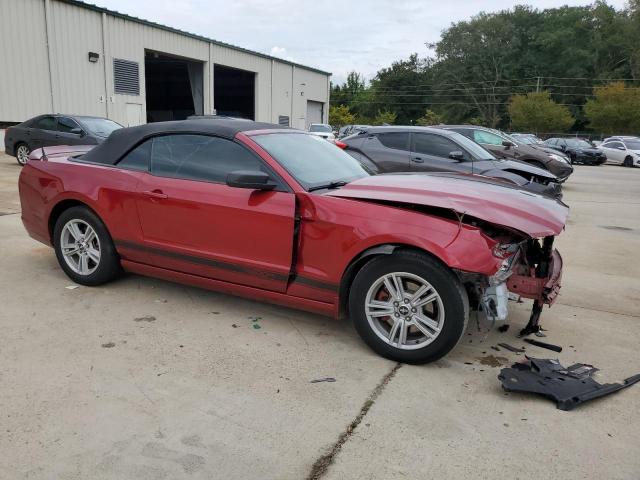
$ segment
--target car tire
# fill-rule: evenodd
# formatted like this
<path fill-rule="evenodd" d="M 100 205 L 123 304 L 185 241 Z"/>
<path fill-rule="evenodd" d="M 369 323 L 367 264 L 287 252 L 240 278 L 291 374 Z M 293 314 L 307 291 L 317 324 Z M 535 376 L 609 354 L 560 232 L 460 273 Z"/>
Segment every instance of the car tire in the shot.
<path fill-rule="evenodd" d="M 14 146 L 15 150 L 16 159 L 19 165 L 23 166 L 27 163 L 29 155 L 31 151 L 29 147 L 26 143 L 21 142 Z"/>
<path fill-rule="evenodd" d="M 401 250 L 389 255 L 381 255 L 368 262 L 357 274 L 352 284 L 349 295 L 349 313 L 357 331 L 366 344 L 381 356 L 403 363 L 420 364 L 431 362 L 441 358 L 454 348 L 466 330 L 469 312 L 469 304 L 466 291 L 456 275 L 437 260 L 426 254 L 408 250 Z M 398 279 L 402 288 L 396 288 Z M 421 305 L 432 296 L 432 300 Z M 392 293 L 387 285 L 391 285 Z"/>
<path fill-rule="evenodd" d="M 68 277 L 78 284 L 89 286 L 96 286 L 110 281 L 116 278 L 121 272 L 120 260 L 108 230 L 98 216 L 87 207 L 78 206 L 67 209 L 59 216 L 54 227 L 53 238 L 54 247 L 57 259 L 61 267 Z"/>
<path fill-rule="evenodd" d="M 627 156 L 624 161 L 622 165 L 625 167 L 629 168 L 633 167 L 633 161 L 632 157 L 628 156 Z"/>

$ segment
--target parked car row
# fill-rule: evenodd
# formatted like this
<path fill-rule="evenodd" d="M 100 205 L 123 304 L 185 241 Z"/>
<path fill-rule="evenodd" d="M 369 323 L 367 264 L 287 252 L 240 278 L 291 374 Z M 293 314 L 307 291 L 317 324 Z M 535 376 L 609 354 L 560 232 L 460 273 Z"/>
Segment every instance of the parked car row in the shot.
<path fill-rule="evenodd" d="M 542 306 L 553 304 L 560 288 L 562 260 L 552 243 L 564 228 L 569 208 L 557 199 L 521 190 L 559 185 L 552 173 L 521 162 L 497 159 L 481 146 L 455 131 L 439 128 L 371 127 L 345 140 L 355 147 L 343 150 L 314 134 L 276 125 L 222 118 L 155 123 L 116 130 L 98 146 L 60 146 L 33 150 L 19 177 L 23 225 L 32 237 L 53 247 L 61 268 L 72 280 L 83 285 L 98 285 L 115 279 L 122 270 L 267 301 L 340 318 L 348 314 L 363 340 L 380 355 L 402 362 L 423 363 L 441 358 L 457 344 L 466 329 L 470 309 L 481 310 L 491 319 L 501 321 L 507 318 L 509 293 L 534 301 L 531 318 L 523 334 L 536 332 Z M 411 167 L 440 162 L 443 168 L 429 175 Z M 376 162 L 359 162 L 349 154 L 358 151 L 376 158 Z M 451 173 L 452 165 L 467 165 L 466 173 Z M 510 176 L 530 178 L 526 185 L 517 185 Z M 373 175 L 378 165 L 393 174 Z M 493 174 L 502 180 L 479 176 L 478 172 Z M 400 161 L 409 171 L 394 170 Z"/>
<path fill-rule="evenodd" d="M 558 177 L 545 168 L 519 161 L 510 160 L 505 154 L 498 158 L 481 145 L 462 134 L 454 127 L 369 127 L 339 141 L 338 145 L 374 173 L 407 172 L 455 172 L 479 175 L 496 179 L 506 184 L 553 197 L 561 198 L 561 185 Z M 571 166 L 567 163 L 567 167 L 571 171 Z M 533 158 L 531 154 L 525 158 Z M 537 158 L 541 156 L 534 152 Z"/>
<path fill-rule="evenodd" d="M 31 151 L 38 148 L 57 145 L 95 145 L 102 142 L 115 130 L 123 126 L 109 119 L 100 117 L 67 115 L 54 114 L 56 115 L 40 115 L 5 130 L 5 153 L 16 157 L 19 164 L 24 165 L 27 161 Z"/>

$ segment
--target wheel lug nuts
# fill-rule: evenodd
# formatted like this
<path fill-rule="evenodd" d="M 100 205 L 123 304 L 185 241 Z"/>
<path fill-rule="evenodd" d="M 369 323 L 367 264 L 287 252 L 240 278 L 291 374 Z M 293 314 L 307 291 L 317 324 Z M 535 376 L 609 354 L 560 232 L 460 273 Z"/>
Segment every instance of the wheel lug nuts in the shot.
<path fill-rule="evenodd" d="M 397 313 L 393 314 L 396 316 L 394 317 L 399 317 L 399 314 Z"/>
<path fill-rule="evenodd" d="M 404 299 L 404 303 L 406 304 L 410 302 L 409 301 L 408 299 Z"/>
<path fill-rule="evenodd" d="M 415 313 L 417 310 L 416 308 L 412 308 L 411 311 Z"/>

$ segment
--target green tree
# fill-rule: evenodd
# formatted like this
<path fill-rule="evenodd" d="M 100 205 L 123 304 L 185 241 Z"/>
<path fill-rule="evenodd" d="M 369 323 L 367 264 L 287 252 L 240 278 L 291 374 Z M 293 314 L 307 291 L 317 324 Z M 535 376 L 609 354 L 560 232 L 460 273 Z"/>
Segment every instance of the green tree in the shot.
<path fill-rule="evenodd" d="M 535 133 L 554 132 L 563 132 L 569 129 L 573 125 L 575 121 L 567 107 L 559 105 L 552 100 L 549 93 L 545 92 L 532 92 L 525 95 L 516 95 L 511 98 L 508 107 L 508 111 L 511 118 L 512 127 L 516 129 L 530 131 Z"/>
<path fill-rule="evenodd" d="M 436 125 L 442 123 L 442 117 L 438 114 L 432 110 L 426 108 L 424 115 L 416 120 L 416 125 L 423 126 L 427 126 Z"/>
<path fill-rule="evenodd" d="M 372 123 L 374 125 L 381 125 L 385 124 L 392 125 L 396 122 L 397 114 L 393 112 L 389 111 L 378 111 Z"/>
<path fill-rule="evenodd" d="M 611 134 L 637 134 L 640 130 L 640 87 L 628 87 L 622 82 L 615 82 L 605 86 L 594 88 L 594 98 L 588 100 L 585 106 L 585 113 L 592 129 L 600 133 Z"/>
<path fill-rule="evenodd" d="M 355 121 L 355 115 L 351 113 L 349 107 L 345 105 L 331 105 L 329 111 L 329 122 L 334 128 L 338 129 L 346 125 L 352 125 Z"/>

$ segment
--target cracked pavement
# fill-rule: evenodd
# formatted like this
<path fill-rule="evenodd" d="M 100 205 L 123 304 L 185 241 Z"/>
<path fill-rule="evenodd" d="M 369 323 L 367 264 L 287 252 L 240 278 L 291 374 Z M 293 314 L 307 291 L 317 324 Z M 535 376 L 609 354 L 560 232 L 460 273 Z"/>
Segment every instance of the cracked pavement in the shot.
<path fill-rule="evenodd" d="M 572 207 L 567 231 L 559 237 L 558 246 L 565 260 L 564 282 L 558 304 L 543 312 L 542 325 L 548 329 L 546 341 L 565 347 L 560 354 L 525 344 L 515 336 L 527 320 L 531 305 L 511 303 L 510 330 L 504 334 L 472 319 L 460 345 L 446 358 L 427 366 L 400 366 L 375 355 L 360 341 L 351 325 L 310 314 L 138 276 L 128 276 L 104 287 L 66 289 L 73 284 L 58 267 L 52 250 L 28 238 L 21 224 L 15 183 L 20 170 L 12 158 L 0 154 L 0 221 L 0 479 L 166 479 L 255 478 L 271 479 L 470 478 L 598 478 L 637 479 L 640 475 L 640 387 L 635 387 L 564 413 L 547 399 L 502 392 L 497 376 L 501 366 L 523 358 L 511 351 L 491 349 L 500 342 L 526 348 L 527 353 L 542 358 L 559 357 L 563 363 L 592 363 L 602 370 L 594 377 L 600 382 L 617 381 L 640 371 L 640 169 L 579 166 L 565 186 L 565 201 Z M 334 377 L 336 382 L 309 383 L 321 377 Z"/>

